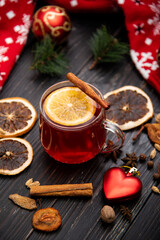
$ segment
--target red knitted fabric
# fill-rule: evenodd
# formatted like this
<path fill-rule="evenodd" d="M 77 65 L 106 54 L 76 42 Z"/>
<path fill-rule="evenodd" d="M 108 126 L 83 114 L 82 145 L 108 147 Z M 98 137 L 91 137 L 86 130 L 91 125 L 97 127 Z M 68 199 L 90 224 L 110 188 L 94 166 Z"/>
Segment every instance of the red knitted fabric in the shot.
<path fill-rule="evenodd" d="M 151 85 L 160 93 L 160 68 L 158 64 L 157 58 L 157 54 L 160 47 L 160 0 L 117 0 L 119 5 L 123 9 L 125 16 L 125 21 L 130 43 L 130 54 L 133 61 L 136 67 L 141 74 L 147 82 Z"/>
<path fill-rule="evenodd" d="M 15 63 L 19 57 L 22 50 L 26 42 L 29 30 L 33 12 L 34 8 L 34 5 L 32 0 L 0 0 L 0 88 L 1 90 L 9 74 Z"/>
<path fill-rule="evenodd" d="M 157 54 L 160 47 L 160 0 L 117 0 L 118 5 L 123 9 L 125 17 L 125 21 L 130 43 L 130 55 L 136 67 L 146 81 L 156 89 L 159 94 L 160 92 L 160 69 L 157 60 Z M 2 88 L 10 72 L 18 58 L 26 42 L 32 18 L 34 7 L 33 0 L 0 0 L 0 89 Z M 111 7 L 115 6 L 116 0 L 51 0 L 45 2 L 56 4 L 61 6 L 72 12 L 81 12 L 83 9 L 89 12 L 98 11 L 97 12 L 111 9 Z"/>

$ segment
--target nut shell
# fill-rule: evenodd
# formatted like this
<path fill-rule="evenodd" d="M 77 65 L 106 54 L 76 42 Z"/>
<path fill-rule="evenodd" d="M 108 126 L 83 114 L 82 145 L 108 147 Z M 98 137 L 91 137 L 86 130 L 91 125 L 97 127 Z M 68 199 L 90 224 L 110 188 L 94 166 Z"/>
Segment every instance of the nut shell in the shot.
<path fill-rule="evenodd" d="M 153 168 L 154 164 L 153 161 L 149 161 L 148 160 L 147 165 L 149 169 Z"/>
<path fill-rule="evenodd" d="M 104 222 L 108 223 L 112 223 L 115 219 L 116 215 L 115 217 L 115 211 L 114 210 L 111 206 L 105 205 L 101 210 L 101 218 Z"/>

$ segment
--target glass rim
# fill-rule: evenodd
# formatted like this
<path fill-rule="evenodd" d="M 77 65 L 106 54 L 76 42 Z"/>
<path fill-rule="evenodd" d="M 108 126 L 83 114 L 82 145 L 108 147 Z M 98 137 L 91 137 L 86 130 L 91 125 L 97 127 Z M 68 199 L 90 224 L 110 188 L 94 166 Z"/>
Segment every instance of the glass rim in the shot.
<path fill-rule="evenodd" d="M 69 86 L 76 86 L 73 83 L 68 80 L 66 80 L 54 84 L 50 86 L 50 87 L 45 90 L 40 99 L 39 106 L 39 110 L 43 117 L 49 125 L 51 125 L 56 128 L 58 129 L 69 130 L 80 130 L 89 126 L 90 125 L 94 124 L 100 117 L 103 111 L 104 110 L 102 106 L 100 113 L 91 121 L 82 124 L 71 126 L 67 126 L 59 124 L 54 122 L 48 117 L 44 114 L 43 106 L 43 102 L 46 97 L 53 91 L 57 89 L 58 89 L 59 85 L 60 87 L 61 88 Z M 86 83 L 95 90 L 97 90 L 96 91 L 103 100 L 104 98 L 102 94 L 96 87 L 89 83 Z M 64 84 L 68 84 L 69 85 L 64 85 Z M 55 88 L 54 90 L 52 89 Z M 65 86 L 62 86 L 63 85 Z"/>

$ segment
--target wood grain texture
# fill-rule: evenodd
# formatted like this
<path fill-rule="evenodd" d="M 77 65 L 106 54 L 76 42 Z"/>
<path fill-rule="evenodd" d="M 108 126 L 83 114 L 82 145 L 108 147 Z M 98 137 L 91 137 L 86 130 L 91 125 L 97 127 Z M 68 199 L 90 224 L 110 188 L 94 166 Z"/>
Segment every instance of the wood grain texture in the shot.
<path fill-rule="evenodd" d="M 60 163 L 50 158 L 44 151 L 41 145 L 39 137 L 38 120 L 30 132 L 22 136 L 32 144 L 34 152 L 34 158 L 32 164 L 24 171 L 16 176 L 0 176 L 0 184 L 1 188 L 0 201 L 0 239 L 5 240 L 24 240 L 28 239 L 33 240 L 51 240 L 49 239 L 60 240 L 64 239 L 71 240 L 112 240 L 127 239 L 146 240 L 150 239 L 155 240 L 159 239 L 160 227 L 160 205 L 159 196 L 152 193 L 151 188 L 153 184 L 159 187 L 159 183 L 153 180 L 153 173 L 157 170 L 160 157 L 159 151 L 154 161 L 154 168 L 150 170 L 147 169 L 147 164 L 138 162 L 138 169 L 141 174 L 140 178 L 143 184 L 142 195 L 137 199 L 124 203 L 132 212 L 133 216 L 132 221 L 128 222 L 121 214 L 119 204 L 112 204 L 108 203 L 103 194 L 102 182 L 105 171 L 111 167 L 124 165 L 121 159 L 126 153 L 130 153 L 134 151 L 137 155 L 144 152 L 148 157 L 153 147 L 144 130 L 137 141 L 133 143 L 132 138 L 137 133 L 138 128 L 125 132 L 125 141 L 121 154 L 116 164 L 111 158 L 105 159 L 105 156 L 100 154 L 93 159 L 83 164 L 77 165 L 68 165 Z M 67 57 L 70 62 L 70 71 L 77 75 L 81 79 L 92 84 L 100 90 L 104 94 L 107 92 L 126 85 L 133 85 L 142 88 L 150 97 L 153 103 L 155 114 L 160 112 L 160 100 L 158 95 L 154 89 L 149 85 L 145 81 L 137 71 L 129 56 L 119 63 L 101 65 L 90 71 L 88 69 L 93 60 L 88 41 L 92 34 L 99 27 L 104 23 L 110 32 L 127 42 L 127 33 L 125 29 L 123 13 L 120 12 L 116 14 L 95 15 L 71 14 L 71 19 L 73 27 L 67 42 L 64 46 Z M 59 210 L 62 218 L 62 226 L 55 232 L 49 234 L 37 231 L 32 228 L 32 217 L 35 211 L 29 212 L 13 204 L 7 197 L 11 194 L 17 193 L 29 197 L 29 192 L 24 183 L 31 178 L 37 180 L 43 185 L 62 184 L 77 184 L 81 183 L 92 182 L 93 186 L 93 197 L 88 199 L 76 197 L 75 198 L 65 197 L 60 198 L 52 197 L 42 198 L 41 203 L 42 207 L 53 207 Z M 46 75 L 42 75 L 35 71 L 29 70 L 33 60 L 32 50 L 36 40 L 30 32 L 28 41 L 18 61 L 12 71 L 0 95 L 0 98 L 19 96 L 28 99 L 34 106 L 38 113 L 40 96 L 51 85 L 66 79 L 65 74 L 64 76 L 52 78 Z M 100 210 L 106 204 L 112 205 L 116 213 L 116 219 L 114 223 L 106 225 L 100 220 Z M 150 122 L 155 122 L 154 117 Z"/>

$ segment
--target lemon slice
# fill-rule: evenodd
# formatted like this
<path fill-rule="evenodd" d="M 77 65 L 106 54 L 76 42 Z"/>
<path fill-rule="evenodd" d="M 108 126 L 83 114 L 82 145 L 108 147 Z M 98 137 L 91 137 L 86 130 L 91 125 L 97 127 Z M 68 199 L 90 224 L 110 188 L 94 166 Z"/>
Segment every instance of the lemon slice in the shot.
<path fill-rule="evenodd" d="M 65 87 L 56 90 L 48 95 L 44 103 L 44 110 L 46 114 L 53 122 L 66 126 L 73 126 L 85 123 L 86 122 L 91 119 L 94 115 L 96 110 L 96 105 L 94 101 L 78 88 L 76 87 Z"/>

